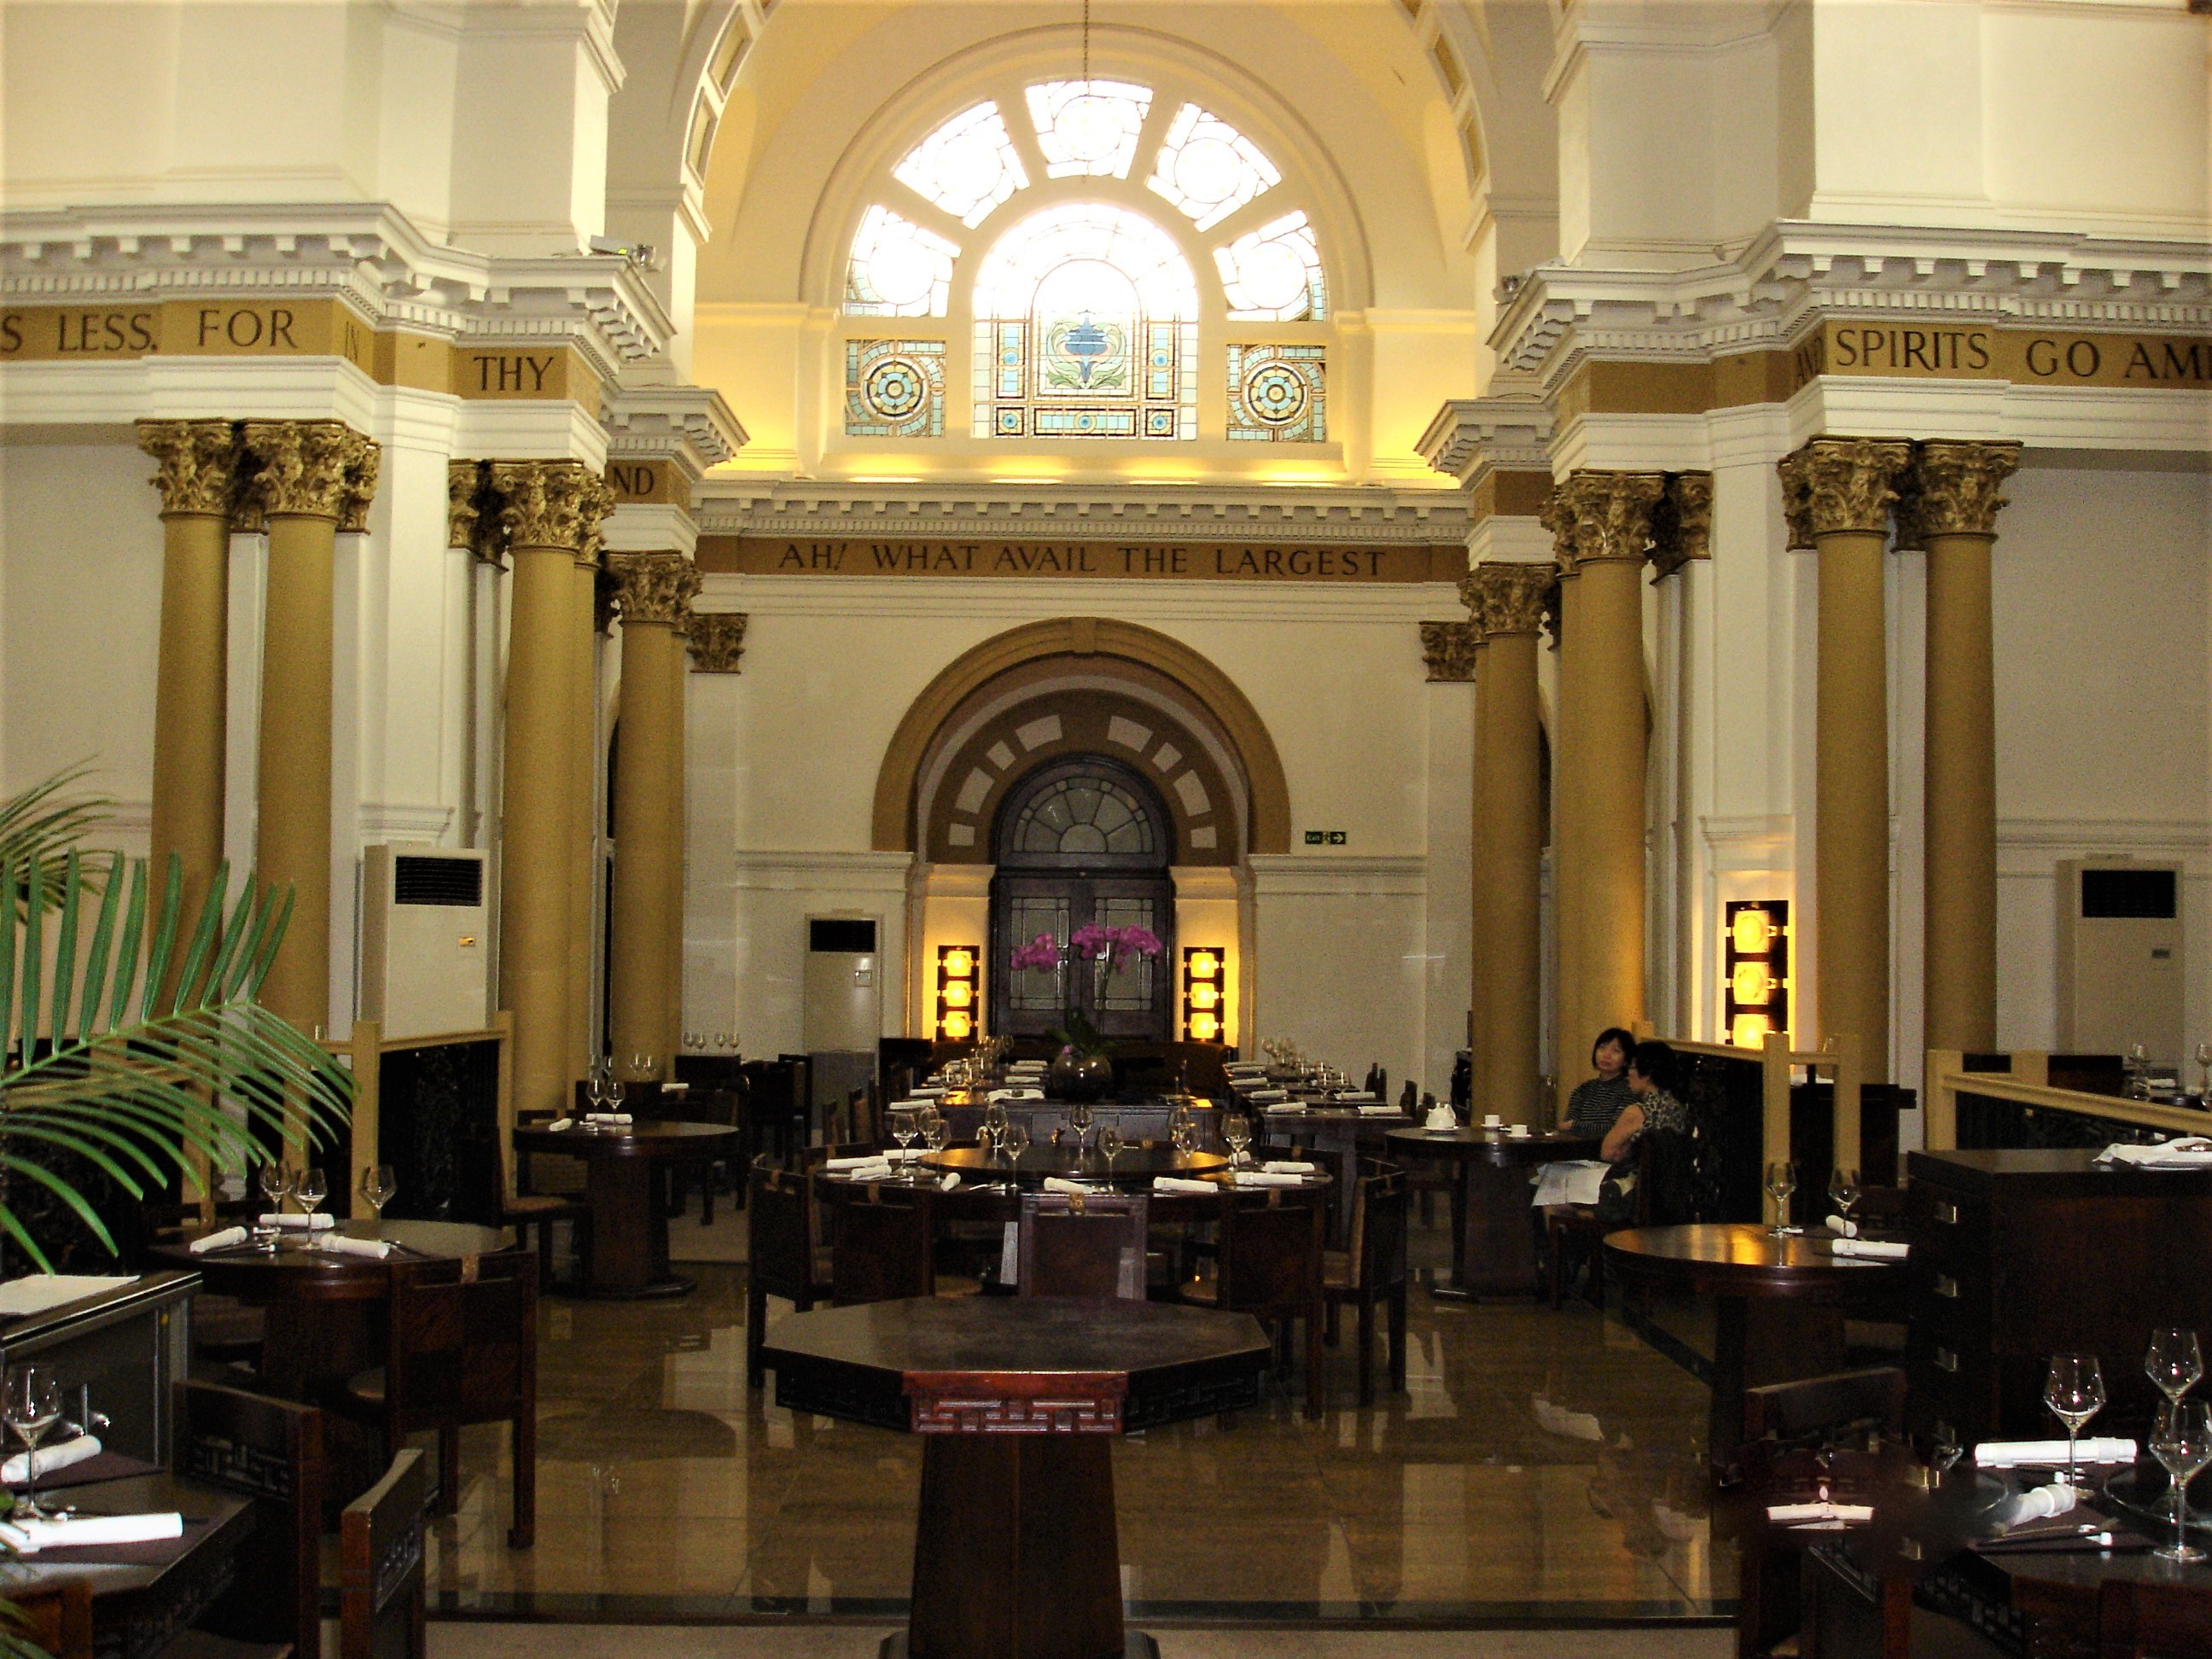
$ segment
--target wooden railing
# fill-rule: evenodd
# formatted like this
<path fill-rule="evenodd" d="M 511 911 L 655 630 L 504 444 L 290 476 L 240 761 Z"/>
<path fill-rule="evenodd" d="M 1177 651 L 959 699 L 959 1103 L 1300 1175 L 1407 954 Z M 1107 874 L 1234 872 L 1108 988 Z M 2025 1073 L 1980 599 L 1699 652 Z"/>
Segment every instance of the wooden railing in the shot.
<path fill-rule="evenodd" d="M 2012 1053 L 2009 1071 L 1967 1071 L 1960 1051 L 1931 1049 L 1927 1052 L 1924 1078 L 1925 1145 L 1929 1151 L 1952 1151 L 1958 1147 L 1960 1096 L 1966 1095 L 2008 1102 L 2030 1109 L 2124 1123 L 2171 1135 L 2205 1133 L 2212 1126 L 2205 1112 L 2114 1096 L 2053 1087 L 2047 1083 L 2049 1054 L 2040 1052 Z"/>
<path fill-rule="evenodd" d="M 514 1197 L 515 1176 L 512 1149 L 514 1112 L 511 1056 L 513 1016 L 501 1010 L 483 1030 L 386 1038 L 377 1021 L 356 1021 L 345 1042 L 326 1041 L 324 1047 L 347 1064 L 356 1080 L 356 1097 L 348 1148 L 350 1165 L 343 1188 L 333 1185 L 332 1208 L 339 1209 L 356 1190 L 363 1172 L 380 1163 L 381 1057 L 386 1054 L 442 1047 L 496 1042 L 496 1127 L 501 1185 L 506 1197 Z"/>

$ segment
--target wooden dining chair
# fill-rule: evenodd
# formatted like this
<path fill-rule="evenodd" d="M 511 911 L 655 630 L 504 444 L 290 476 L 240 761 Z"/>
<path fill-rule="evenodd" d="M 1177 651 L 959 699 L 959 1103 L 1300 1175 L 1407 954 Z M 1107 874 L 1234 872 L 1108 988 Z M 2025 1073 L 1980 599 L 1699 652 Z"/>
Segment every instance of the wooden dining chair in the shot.
<path fill-rule="evenodd" d="M 1895 1436 L 1904 1425 L 1907 1375 L 1900 1367 L 1874 1367 L 1747 1388 L 1743 1392 L 1743 1431 L 1745 1442 L 1772 1451 L 1834 1445 L 1875 1431 Z"/>
<path fill-rule="evenodd" d="M 13 1602 L 17 1617 L 11 1633 L 24 1637 L 52 1659 L 93 1659 L 94 1632 L 91 1579 L 77 1578 L 45 1586 L 8 1590 L 8 1599 Z"/>
<path fill-rule="evenodd" d="M 505 1422 L 511 1425 L 514 1504 L 509 1547 L 529 1549 L 534 1541 L 538 1274 L 535 1261 L 519 1250 L 472 1258 L 391 1264 L 386 1303 L 386 1365 L 353 1376 L 324 1402 L 331 1410 L 380 1429 L 386 1457 L 395 1456 L 410 1434 L 436 1430 L 439 1451 L 437 1504 L 440 1514 L 452 1515 L 458 1504 L 459 1428 L 478 1423 Z"/>
<path fill-rule="evenodd" d="M 1595 1207 L 1564 1205 L 1548 1206 L 1541 1212 L 1549 1305 L 1556 1310 L 1563 1305 L 1565 1282 L 1571 1266 L 1569 1239 L 1585 1240 L 1589 1276 L 1589 1299 L 1601 1310 L 1605 1300 L 1603 1254 L 1599 1243 L 1606 1234 L 1624 1228 L 1649 1224 L 1654 1194 L 1654 1169 L 1658 1155 L 1658 1135 L 1646 1133 L 1637 1142 L 1635 1181 L 1629 1194 L 1630 1216 L 1626 1220 L 1605 1217 Z"/>
<path fill-rule="evenodd" d="M 381 1480 L 343 1510 L 340 1528 L 339 1659 L 425 1659 L 427 1650 L 424 1517 L 427 1480 L 419 1449 L 399 1450 Z"/>
<path fill-rule="evenodd" d="M 180 1659 L 199 1659 L 287 1650 L 306 1656 L 320 1652 L 320 1560 L 324 1498 L 328 1475 L 322 1413 L 314 1407 L 208 1382 L 185 1381 L 173 1384 L 173 1468 L 185 1478 L 246 1496 L 255 1515 L 254 1546 L 237 1556 L 234 1578 L 171 1650 Z"/>
<path fill-rule="evenodd" d="M 1347 1304 L 1358 1308 L 1358 1366 L 1359 1405 L 1373 1405 L 1372 1363 L 1377 1307 L 1387 1308 L 1389 1340 L 1389 1374 L 1392 1392 L 1405 1392 L 1407 1372 L 1407 1246 L 1410 1191 L 1404 1172 L 1393 1165 L 1363 1159 L 1363 1171 L 1352 1184 L 1347 1250 L 1324 1254 L 1324 1279 L 1328 1340 L 1334 1340 L 1338 1308 Z"/>
<path fill-rule="evenodd" d="M 2212 1659 L 2212 1585 L 2203 1583 L 2171 1583 L 2108 1577 L 2100 1583 L 2098 1599 L 2098 1659 Z"/>
<path fill-rule="evenodd" d="M 789 1300 L 797 1312 L 806 1312 L 831 1292 L 830 1266 L 814 1204 L 812 1171 L 780 1169 L 766 1155 L 756 1159 L 749 1170 L 746 1204 L 748 1235 L 746 1336 L 747 1375 L 750 1385 L 759 1389 L 765 1380 L 761 1358 L 769 1296 Z"/>
<path fill-rule="evenodd" d="M 835 1188 L 830 1214 L 832 1297 L 839 1305 L 933 1296 L 935 1292 L 932 1194 L 934 1189 L 927 1186 L 909 1188 L 869 1182 Z"/>
<path fill-rule="evenodd" d="M 1323 1287 L 1324 1208 L 1316 1202 L 1284 1203 L 1282 1190 L 1225 1191 L 1220 1203 L 1215 1277 L 1182 1286 L 1182 1298 L 1226 1311 L 1244 1312 L 1277 1326 L 1279 1346 L 1284 1343 L 1293 1321 L 1304 1321 L 1306 1337 L 1306 1417 L 1321 1417 L 1324 1391 L 1322 1354 L 1325 1298 Z"/>
<path fill-rule="evenodd" d="M 1144 1301 L 1146 1297 L 1147 1200 L 1144 1194 L 1024 1194 L 1018 1223 L 1017 1290 L 1023 1296 Z"/>

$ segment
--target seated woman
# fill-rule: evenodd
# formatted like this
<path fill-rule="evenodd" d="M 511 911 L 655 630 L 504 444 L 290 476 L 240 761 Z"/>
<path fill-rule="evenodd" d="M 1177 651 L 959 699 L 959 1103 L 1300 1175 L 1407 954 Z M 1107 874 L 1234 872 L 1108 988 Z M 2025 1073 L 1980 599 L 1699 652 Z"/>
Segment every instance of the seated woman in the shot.
<path fill-rule="evenodd" d="M 1601 1216 L 1626 1223 L 1632 1218 L 1631 1199 L 1637 1176 L 1632 1163 L 1639 1139 L 1651 1133 L 1685 1133 L 1689 1128 L 1688 1108 L 1671 1091 L 1676 1077 L 1674 1051 L 1665 1043 L 1652 1039 L 1635 1045 L 1624 1077 L 1632 1098 L 1606 1133 L 1599 1156 L 1615 1168 L 1606 1179 L 1597 1209 Z"/>
<path fill-rule="evenodd" d="M 1591 1065 L 1597 1076 L 1574 1088 L 1560 1126 L 1582 1135 L 1606 1136 L 1632 1098 L 1626 1079 L 1626 1070 L 1637 1045 L 1635 1037 L 1624 1029 L 1608 1028 L 1599 1034 L 1591 1050 Z"/>

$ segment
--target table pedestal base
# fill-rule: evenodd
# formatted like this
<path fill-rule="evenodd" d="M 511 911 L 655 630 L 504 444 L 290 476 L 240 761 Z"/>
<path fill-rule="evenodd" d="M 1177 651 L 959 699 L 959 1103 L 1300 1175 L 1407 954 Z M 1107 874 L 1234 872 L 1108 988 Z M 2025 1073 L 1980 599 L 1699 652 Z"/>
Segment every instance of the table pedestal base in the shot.
<path fill-rule="evenodd" d="M 1147 1638 L 1125 1637 L 1109 1435 L 954 1433 L 926 1436 L 908 1632 L 883 1649 L 919 1659 L 1117 1659 L 1158 1651 Z"/>

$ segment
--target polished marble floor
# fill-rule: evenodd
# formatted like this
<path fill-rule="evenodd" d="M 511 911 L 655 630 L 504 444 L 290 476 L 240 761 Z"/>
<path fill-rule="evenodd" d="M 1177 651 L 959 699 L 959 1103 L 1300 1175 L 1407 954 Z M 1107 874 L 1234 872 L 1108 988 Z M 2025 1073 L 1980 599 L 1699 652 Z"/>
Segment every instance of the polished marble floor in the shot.
<path fill-rule="evenodd" d="M 1707 1392 L 1683 1367 L 1588 1304 L 1453 1304 L 1413 1293 L 1408 1392 L 1357 1409 L 1350 1340 L 1330 1352 L 1327 1417 L 1305 1422 L 1295 1385 L 1273 1384 L 1261 1408 L 1118 1442 L 1115 1451 L 1125 1596 L 1135 1618 L 1321 1626 L 1350 1621 L 1531 1624 L 1711 1620 L 1733 1610 L 1734 1554 L 1708 1536 L 1702 1456 Z M 783 1411 L 745 1387 L 740 1218 L 725 1215 L 709 1235 L 694 1219 L 676 1224 L 675 1250 L 700 1287 L 680 1301 L 622 1304 L 547 1299 L 541 1316 L 538 1543 L 530 1553 L 506 1548 L 502 1435 L 487 1428 L 466 1436 L 461 1512 L 441 1526 L 431 1551 L 434 1613 L 644 1620 L 901 1618 L 909 1576 L 920 1454 L 913 1438 Z M 1416 1229 L 1416 1257 L 1433 1267 L 1448 1251 L 1443 1228 Z"/>

